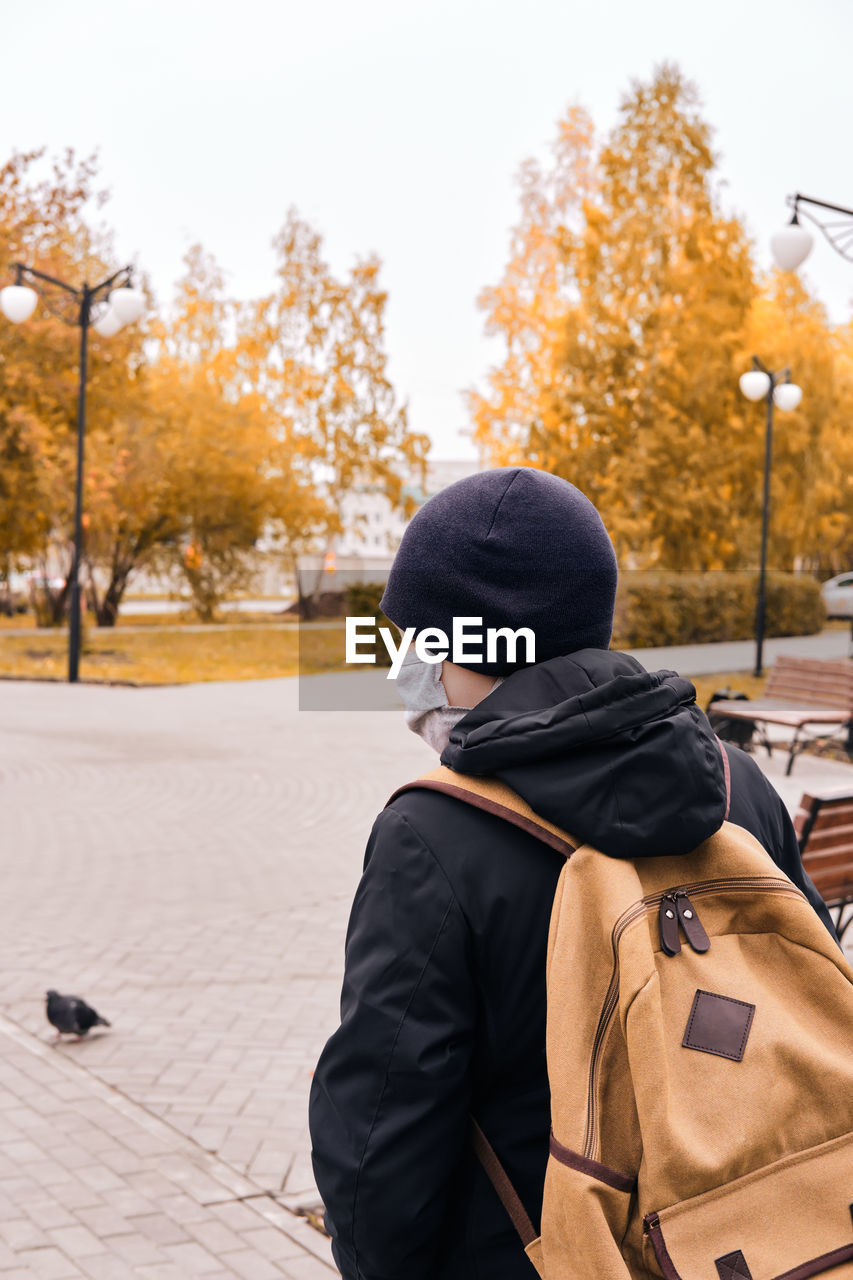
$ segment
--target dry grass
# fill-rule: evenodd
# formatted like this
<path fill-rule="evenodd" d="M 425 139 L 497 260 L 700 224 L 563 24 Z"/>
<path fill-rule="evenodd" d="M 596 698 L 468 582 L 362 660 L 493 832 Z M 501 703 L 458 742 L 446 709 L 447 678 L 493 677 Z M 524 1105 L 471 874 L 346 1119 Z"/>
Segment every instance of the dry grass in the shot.
<path fill-rule="evenodd" d="M 273 678 L 298 675 L 302 639 L 302 669 L 306 672 L 337 670 L 344 667 L 344 634 L 342 625 L 313 624 L 302 630 L 266 616 L 219 626 L 182 625 L 167 615 L 154 622 L 153 617 L 135 626 L 130 621 L 114 629 L 86 628 L 80 671 L 81 680 L 143 684 L 164 684 Z M 21 634 L 16 618 L 0 626 L 0 675 L 63 680 L 67 672 L 67 631 L 43 629 L 36 634 Z M 698 703 L 703 709 L 714 690 L 729 687 L 743 691 L 753 698 L 762 695 L 765 683 L 745 671 L 694 677 Z"/>
<path fill-rule="evenodd" d="M 250 624 L 186 629 L 179 627 L 131 630 L 115 629 L 87 629 L 80 667 L 81 680 L 143 684 L 163 684 L 272 678 L 298 674 L 299 638 L 296 627 L 264 624 Z M 48 679 L 65 679 L 67 672 L 67 631 L 44 630 L 35 635 L 16 635 L 14 629 L 0 631 L 0 675 Z M 309 661 L 304 669 L 314 671 L 333 669 L 342 665 L 344 648 L 342 631 L 324 629 L 313 634 Z"/>
<path fill-rule="evenodd" d="M 0 613 L 0 635 L 7 631 L 11 631 L 23 629 L 32 628 L 36 625 L 33 615 L 29 614 L 16 614 L 9 616 Z"/>
<path fill-rule="evenodd" d="M 177 627 L 189 625 L 200 625 L 198 617 L 189 608 L 174 612 L 151 613 L 120 615 L 115 629 L 135 629 L 156 626 Z M 255 612 L 231 610 L 223 610 L 215 625 L 280 625 L 287 620 L 296 625 L 297 618 L 284 618 L 281 613 Z M 36 618 L 31 612 L 10 617 L 0 614 L 0 636 L 9 631 L 16 631 L 37 628 Z M 97 629 L 93 618 L 90 614 L 85 624 L 93 631 Z"/>

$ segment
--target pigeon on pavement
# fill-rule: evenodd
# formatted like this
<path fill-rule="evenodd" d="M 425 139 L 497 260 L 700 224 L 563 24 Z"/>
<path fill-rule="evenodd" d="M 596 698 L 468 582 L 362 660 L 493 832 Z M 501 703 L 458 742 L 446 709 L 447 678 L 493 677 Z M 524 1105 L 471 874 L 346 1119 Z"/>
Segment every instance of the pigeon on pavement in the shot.
<path fill-rule="evenodd" d="M 57 1030 L 56 1040 L 59 1040 L 62 1034 L 74 1034 L 80 1039 L 94 1026 L 100 1025 L 108 1027 L 112 1025 L 84 1001 L 78 997 L 71 995 L 63 995 L 51 989 L 46 994 L 46 1015 L 48 1020 Z"/>

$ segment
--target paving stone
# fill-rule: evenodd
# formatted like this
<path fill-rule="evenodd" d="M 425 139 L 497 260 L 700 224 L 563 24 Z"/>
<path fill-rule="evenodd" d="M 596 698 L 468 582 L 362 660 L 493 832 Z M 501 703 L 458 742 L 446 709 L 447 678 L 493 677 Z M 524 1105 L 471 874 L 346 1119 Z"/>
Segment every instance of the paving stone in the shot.
<path fill-rule="evenodd" d="M 216 1255 L 220 1255 L 230 1251 L 235 1251 L 243 1247 L 242 1239 L 222 1222 L 205 1219 L 204 1221 L 187 1224 L 187 1230 L 204 1248 Z"/>
<path fill-rule="evenodd" d="M 40 1280 L 67 1280 L 67 1278 L 79 1277 L 85 1274 L 66 1255 L 56 1248 L 47 1248 L 21 1251 L 18 1255 L 18 1261 L 31 1269 L 33 1275 Z"/>
<path fill-rule="evenodd" d="M 79 1263 L 82 1273 L 90 1280 L 134 1280 L 138 1273 L 133 1266 L 117 1257 L 113 1251 L 106 1255 L 96 1255 L 88 1257 Z"/>
<path fill-rule="evenodd" d="M 88 1212 L 97 1213 L 98 1209 L 85 1209 L 77 1210 L 75 1216 L 63 1205 L 54 1199 L 35 1199 L 24 1206 L 28 1215 L 41 1230 L 46 1230 L 50 1228 L 75 1225 L 78 1220 L 86 1221 L 82 1215 Z"/>
<path fill-rule="evenodd" d="M 246 1250 L 240 1251 L 223 1255 L 221 1261 L 227 1264 L 231 1271 L 245 1280 L 278 1280 L 284 1273 L 281 1268 L 253 1250 Z"/>
<path fill-rule="evenodd" d="M 156 1203 L 158 1199 L 172 1194 L 176 1189 L 173 1182 L 162 1174 L 158 1168 L 146 1168 L 139 1172 L 138 1163 L 133 1171 L 128 1172 L 126 1181 L 129 1186 L 150 1201 Z"/>
<path fill-rule="evenodd" d="M 6 1200 L 15 1205 L 24 1205 L 40 1194 L 40 1189 L 37 1183 L 31 1179 L 22 1177 L 12 1178 L 0 1178 L 0 1191 Z"/>
<path fill-rule="evenodd" d="M 49 1246 L 52 1240 L 33 1222 L 24 1216 L 0 1221 L 0 1237 L 9 1249 L 16 1252 L 26 1249 Z"/>
<path fill-rule="evenodd" d="M 132 1233 L 110 1237 L 107 1242 L 109 1251 L 125 1261 L 135 1267 L 162 1262 L 166 1260 L 166 1256 L 159 1246 L 143 1234 L 139 1233 Z"/>
<path fill-rule="evenodd" d="M 4 1242 L 0 1241 L 0 1271 L 13 1267 L 16 1263 L 16 1256 L 20 1256 L 13 1252 Z"/>
<path fill-rule="evenodd" d="M 177 1266 L 170 1262 L 148 1265 L 144 1265 L 136 1268 L 136 1275 L 144 1280 L 186 1280 L 186 1277 Z"/>
<path fill-rule="evenodd" d="M 331 1244 L 328 1238 L 309 1223 L 305 1218 L 297 1217 L 294 1223 L 288 1222 L 287 1235 L 301 1246 L 303 1250 L 310 1253 L 319 1261 L 335 1270 L 331 1254 Z M 270 1219 L 279 1224 L 287 1212 L 276 1205 L 280 1217 Z"/>
<path fill-rule="evenodd" d="M 72 1211 L 81 1208 L 96 1207 L 102 1203 L 101 1195 L 88 1186 L 81 1177 L 69 1178 L 68 1171 L 63 1169 L 63 1179 L 51 1185 L 51 1191 L 64 1206 Z"/>
<path fill-rule="evenodd" d="M 63 1250 L 72 1257 L 84 1257 L 89 1254 L 94 1254 L 106 1252 L 106 1245 L 85 1226 L 78 1226 L 53 1228 L 47 1233 L 58 1248 Z"/>
<path fill-rule="evenodd" d="M 331 1277 L 337 1274 L 337 1269 L 332 1265 L 326 1265 L 314 1257 L 308 1257 L 302 1259 L 288 1260 L 286 1274 L 289 1280 L 331 1280 Z"/>
<path fill-rule="evenodd" d="M 217 1269 L 216 1271 L 205 1274 L 205 1280 L 235 1280 L 235 1272 L 229 1269 Z"/>
<path fill-rule="evenodd" d="M 21 1141 L 8 1143 L 4 1148 L 2 1154 L 3 1162 L 8 1161 L 18 1166 L 28 1162 L 38 1160 L 42 1154 L 41 1150 L 31 1142 Z M 54 1157 L 61 1159 L 61 1155 L 54 1150 Z"/>
<path fill-rule="evenodd" d="M 196 1224 L 210 1221 L 210 1214 L 206 1206 L 202 1206 L 183 1193 L 179 1193 L 160 1198 L 158 1202 L 159 1208 L 177 1223 L 185 1226 L 189 1234 L 192 1234 L 192 1227 Z"/>
<path fill-rule="evenodd" d="M 270 1227 L 261 1226 L 256 1229 L 251 1229 L 243 1232 L 243 1242 L 273 1262 L 301 1256 L 303 1251 L 301 1245 L 297 1244 L 289 1235 L 285 1235 L 283 1231 Z"/>
<path fill-rule="evenodd" d="M 188 1243 L 165 1246 L 164 1251 L 185 1276 L 207 1275 L 214 1270 L 220 1269 L 220 1262 L 214 1255 L 194 1241 Z"/>
<path fill-rule="evenodd" d="M 139 1160 L 136 1154 L 118 1147 L 100 1152 L 100 1162 L 107 1168 L 119 1175 L 134 1175 L 139 1165 Z M 129 1185 L 134 1185 L 131 1179 Z"/>
<path fill-rule="evenodd" d="M 51 1147 L 51 1158 L 68 1170 L 75 1171 L 101 1161 L 111 1168 L 117 1167 L 111 1162 L 121 1153 L 119 1148 L 102 1151 L 97 1159 L 80 1145 L 56 1145 Z M 122 1172 L 120 1165 L 115 1171 Z"/>
<path fill-rule="evenodd" d="M 134 1189 L 123 1185 L 106 1189 L 102 1194 L 102 1200 L 119 1214 L 128 1217 L 150 1213 L 155 1206 L 151 1201 Z"/>
<path fill-rule="evenodd" d="M 148 1215 L 131 1217 L 127 1221 L 132 1229 L 158 1244 L 164 1245 L 182 1243 L 188 1241 L 189 1237 L 186 1231 L 173 1220 L 165 1215 L 160 1213 Z"/>
<path fill-rule="evenodd" d="M 76 1211 L 76 1217 L 80 1222 L 101 1239 L 107 1239 L 112 1235 L 126 1234 L 132 1230 L 134 1225 L 139 1219 L 129 1219 L 117 1213 L 110 1207 L 105 1205 L 94 1208 L 81 1208 Z"/>
<path fill-rule="evenodd" d="M 239 1234 L 245 1231 L 254 1229 L 259 1226 L 259 1216 L 256 1210 L 243 1203 L 234 1202 L 220 1205 L 211 1206 L 211 1215 L 235 1232 Z"/>

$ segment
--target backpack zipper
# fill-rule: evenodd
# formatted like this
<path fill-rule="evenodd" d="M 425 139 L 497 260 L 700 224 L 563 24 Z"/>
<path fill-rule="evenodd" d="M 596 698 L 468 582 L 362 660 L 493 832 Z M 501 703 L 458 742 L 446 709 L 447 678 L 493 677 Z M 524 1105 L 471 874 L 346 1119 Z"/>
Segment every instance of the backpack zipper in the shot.
<path fill-rule="evenodd" d="M 692 949 L 698 953 L 705 953 L 710 948 L 710 940 L 689 897 L 684 890 L 679 889 L 665 893 L 661 901 L 659 914 L 661 945 L 665 954 L 672 956 L 678 954 L 681 948 L 679 929 L 680 925 Z"/>
<path fill-rule="evenodd" d="M 681 948 L 678 930 L 680 925 L 693 949 L 699 952 L 707 951 L 710 945 L 707 934 L 698 919 L 692 899 L 714 893 L 724 888 L 741 892 L 757 891 L 786 893 L 799 897 L 805 897 L 792 883 L 770 876 L 716 878 L 689 883 L 645 896 L 625 910 L 615 922 L 611 934 L 613 965 L 593 1043 L 589 1069 L 586 1124 L 582 1154 L 587 1158 L 593 1159 L 598 1141 L 598 1120 L 596 1106 L 598 1087 L 598 1073 L 603 1045 L 618 1003 L 619 987 L 619 944 L 626 929 L 651 910 L 660 909 L 662 950 L 668 955 L 676 955 Z M 668 909 L 674 912 L 672 919 L 665 914 Z M 667 933 L 664 942 L 664 919 Z M 666 941 L 673 949 L 667 949 Z"/>

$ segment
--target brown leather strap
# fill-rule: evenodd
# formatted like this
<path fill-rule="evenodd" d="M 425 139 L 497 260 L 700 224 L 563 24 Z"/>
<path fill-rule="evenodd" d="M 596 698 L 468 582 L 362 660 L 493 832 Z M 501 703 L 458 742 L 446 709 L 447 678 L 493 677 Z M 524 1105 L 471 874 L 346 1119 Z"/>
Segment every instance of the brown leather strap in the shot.
<path fill-rule="evenodd" d="M 525 1248 L 536 1239 L 539 1233 L 535 1229 L 519 1197 L 494 1151 L 476 1120 L 472 1116 L 470 1120 L 472 1142 L 474 1150 L 509 1216 Z"/>
<path fill-rule="evenodd" d="M 567 858 L 575 851 L 579 843 L 574 837 L 540 816 L 518 795 L 507 785 L 494 778 L 465 775 L 444 766 L 440 766 L 399 788 L 390 798 L 388 804 L 407 790 L 420 789 L 436 790 L 500 817 L 539 839 Z"/>
<path fill-rule="evenodd" d="M 724 777 L 726 792 L 726 807 L 724 817 L 724 821 L 728 821 L 730 812 L 731 802 L 731 776 L 729 759 L 725 748 L 722 741 L 717 734 L 715 735 L 722 759 L 724 772 Z"/>
<path fill-rule="evenodd" d="M 439 767 L 400 788 L 389 798 L 389 804 L 400 794 L 413 789 L 437 790 L 502 818 L 539 839 L 569 859 L 580 843 L 560 828 L 537 815 L 529 805 L 508 786 L 496 779 L 462 774 L 443 766 Z M 470 1120 L 471 1139 L 474 1150 L 512 1222 L 525 1248 L 539 1237 L 521 1200 L 481 1128 L 472 1116 Z"/>

